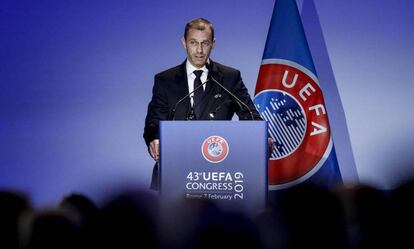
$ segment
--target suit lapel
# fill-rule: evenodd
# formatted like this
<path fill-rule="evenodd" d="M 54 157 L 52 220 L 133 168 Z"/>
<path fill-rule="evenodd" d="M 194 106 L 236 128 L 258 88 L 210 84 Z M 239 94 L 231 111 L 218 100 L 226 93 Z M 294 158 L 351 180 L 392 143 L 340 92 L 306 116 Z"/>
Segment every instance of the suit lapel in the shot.
<path fill-rule="evenodd" d="M 211 82 L 209 82 L 210 87 L 213 88 L 215 93 L 221 93 L 223 89 L 214 82 L 213 78 L 220 83 L 223 82 L 223 75 L 219 69 L 214 62 L 210 60 L 210 64 L 211 64 L 210 68 L 209 77 Z"/>

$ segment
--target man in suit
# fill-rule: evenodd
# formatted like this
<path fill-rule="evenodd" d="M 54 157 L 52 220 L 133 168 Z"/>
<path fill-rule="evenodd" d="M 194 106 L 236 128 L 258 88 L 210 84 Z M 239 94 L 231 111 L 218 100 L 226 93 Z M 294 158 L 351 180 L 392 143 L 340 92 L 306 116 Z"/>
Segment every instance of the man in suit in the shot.
<path fill-rule="evenodd" d="M 238 70 L 220 64 L 210 59 L 210 54 L 215 45 L 214 29 L 210 21 L 202 18 L 198 18 L 187 23 L 182 41 L 187 53 L 187 58 L 182 64 L 155 75 L 155 79 L 152 98 L 148 106 L 148 110 L 145 122 L 144 138 L 151 156 L 157 163 L 159 159 L 159 120 L 231 120 L 235 112 L 241 120 L 261 120 L 260 116 L 254 106 Z M 158 186 L 158 164 L 156 163 L 153 173 L 151 188 L 156 190 Z M 241 100 L 245 105 L 241 104 L 218 84 L 221 84 Z"/>

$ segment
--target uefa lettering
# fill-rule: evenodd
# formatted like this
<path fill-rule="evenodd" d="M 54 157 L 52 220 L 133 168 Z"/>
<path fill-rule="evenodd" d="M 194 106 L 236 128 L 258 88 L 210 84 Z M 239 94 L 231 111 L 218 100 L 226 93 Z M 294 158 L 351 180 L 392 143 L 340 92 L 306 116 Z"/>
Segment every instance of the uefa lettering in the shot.
<path fill-rule="evenodd" d="M 269 162 L 269 184 L 272 190 L 291 186 L 304 181 L 313 175 L 324 163 L 332 148 L 331 136 L 327 114 L 322 93 L 315 75 L 307 69 L 294 62 L 280 59 L 268 59 L 263 61 L 259 74 L 254 102 L 263 119 L 269 122 L 269 133 L 275 143 Z"/>

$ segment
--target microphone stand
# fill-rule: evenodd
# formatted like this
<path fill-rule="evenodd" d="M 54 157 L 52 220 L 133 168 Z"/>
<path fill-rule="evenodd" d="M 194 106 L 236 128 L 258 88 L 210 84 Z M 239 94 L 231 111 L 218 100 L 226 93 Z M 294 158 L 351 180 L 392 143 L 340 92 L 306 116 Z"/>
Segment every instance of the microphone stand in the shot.
<path fill-rule="evenodd" d="M 223 89 L 236 100 L 236 101 L 240 106 L 240 104 L 244 106 L 249 113 L 252 121 L 253 119 L 254 121 L 254 117 L 252 112 L 248 106 L 235 95 L 225 87 L 221 84 L 211 75 L 210 78 Z M 243 109 L 242 107 L 241 109 Z"/>
<path fill-rule="evenodd" d="M 234 102 L 237 103 L 237 104 L 239 107 L 241 111 L 242 107 L 238 102 L 231 99 L 228 99 L 218 105 L 218 107 L 213 111 L 209 113 L 209 117 L 212 119 L 214 118 L 216 113 L 217 113 L 218 109 L 219 111 L 223 105 L 230 102 Z"/>
<path fill-rule="evenodd" d="M 175 120 L 175 114 L 177 106 L 182 102 L 189 97 L 192 98 L 191 94 L 192 94 L 197 90 L 208 82 L 208 80 L 206 81 L 195 88 L 194 90 L 187 94 L 178 101 L 176 103 L 170 112 L 171 114 L 171 120 Z M 194 114 L 194 110 L 192 106 L 191 109 L 190 116 L 192 112 Z M 188 114 L 187 117 L 188 119 Z M 194 117 L 194 115 L 192 116 Z"/>

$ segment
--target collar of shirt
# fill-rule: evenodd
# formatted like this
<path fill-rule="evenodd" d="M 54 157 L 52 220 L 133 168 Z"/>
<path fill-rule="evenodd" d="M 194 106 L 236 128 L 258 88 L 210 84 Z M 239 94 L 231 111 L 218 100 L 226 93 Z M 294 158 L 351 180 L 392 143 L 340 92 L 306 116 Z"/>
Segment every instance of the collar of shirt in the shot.
<path fill-rule="evenodd" d="M 194 81 L 196 77 L 194 73 L 192 73 L 196 70 L 203 70 L 203 72 L 201 76 L 201 82 L 203 83 L 207 80 L 208 70 L 205 64 L 202 68 L 198 68 L 194 67 L 187 59 L 186 64 L 186 69 L 187 73 L 188 85 L 189 92 L 192 92 L 194 89 Z M 193 105 L 193 98 L 191 98 L 190 101 L 191 101 L 191 105 Z M 206 85 L 204 83 L 203 88 L 205 91 Z M 195 96 L 193 95 L 195 94 L 191 94 L 191 97 Z"/>

